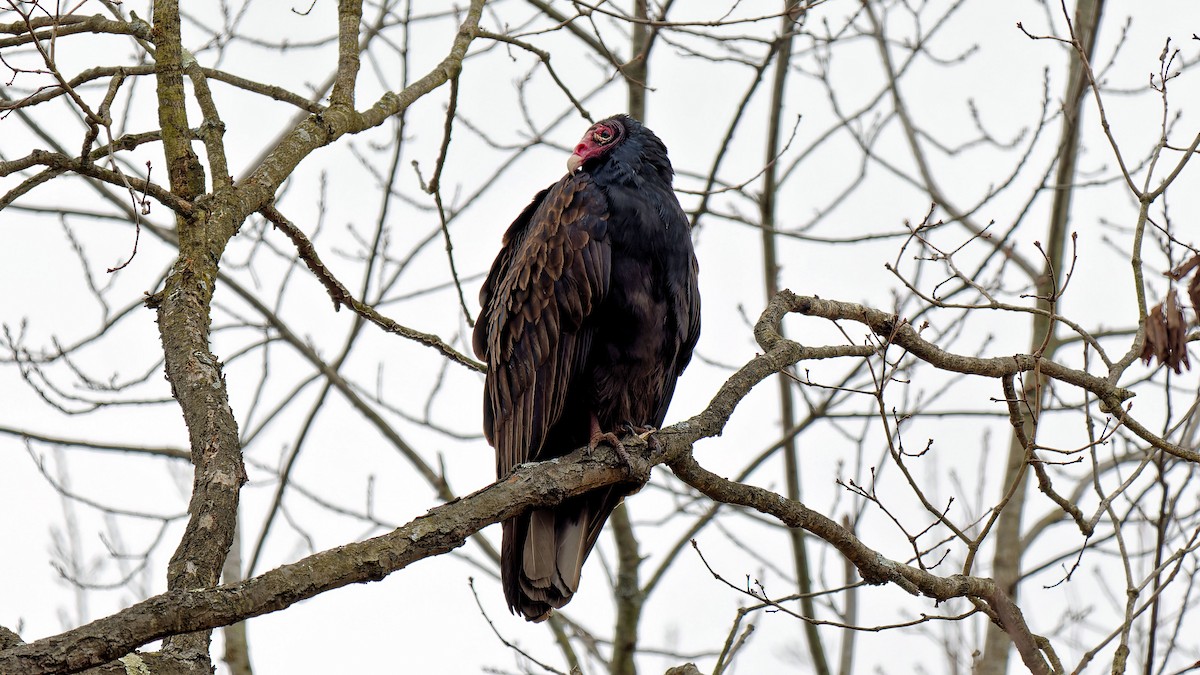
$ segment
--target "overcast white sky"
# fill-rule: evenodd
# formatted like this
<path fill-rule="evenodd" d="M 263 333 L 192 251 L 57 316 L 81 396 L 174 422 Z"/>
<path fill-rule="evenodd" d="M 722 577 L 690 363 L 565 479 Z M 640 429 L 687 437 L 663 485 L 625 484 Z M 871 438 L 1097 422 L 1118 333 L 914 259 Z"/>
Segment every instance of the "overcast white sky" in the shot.
<path fill-rule="evenodd" d="M 84 503 L 65 504 L 39 471 L 38 462 L 82 497 L 122 509 L 177 517 L 185 511 L 191 467 L 176 461 L 52 446 L 0 434 L 0 622 L 30 641 L 111 612 L 165 588 L 165 564 L 182 530 L 179 519 L 165 530 L 148 566 L 124 587 L 77 596 L 50 565 L 57 546 L 75 547 L 89 577 L 110 584 L 130 569 L 106 556 L 104 540 L 119 531 L 123 551 L 154 547 L 158 522 L 134 516 L 104 516 Z M 505 636 L 557 667 L 562 665 L 546 630 L 509 617 L 497 582 L 458 557 L 423 561 L 378 583 L 337 590 L 249 623 L 255 672 L 479 672 L 486 667 L 514 670 L 512 655 L 492 635 L 467 586 L 473 575 L 483 606 Z M 1064 30 L 1056 2 L 966 2 L 949 20 L 900 84 L 917 123 L 949 147 L 977 138 L 968 100 L 996 139 L 1026 147 L 1041 110 L 1045 68 L 1053 102 L 1063 95 L 1066 55 L 1060 44 L 1027 39 L 1016 23 L 1037 34 Z M 143 231 L 133 263 L 117 274 L 104 272 L 130 255 L 134 231 L 125 221 L 67 219 L 84 255 L 83 268 L 58 217 L 11 209 L 0 212 L 0 322 L 30 350 L 77 342 L 151 290 L 172 260 L 171 250 Z M 386 419 L 431 463 L 443 462 L 453 490 L 463 495 L 493 481 L 493 452 L 478 434 L 481 377 L 441 362 L 430 350 L 367 327 L 345 367 L 348 377 L 414 416 L 425 415 L 464 438 L 438 433 L 385 411 Z M 312 154 L 280 193 L 279 208 L 313 237 L 325 262 L 358 295 L 364 271 L 355 256 L 374 227 L 395 132 L 391 123 Z M 267 470 L 289 451 L 321 384 L 293 391 L 312 369 L 286 344 L 270 346 L 270 378 L 260 394 L 263 353 L 234 358 L 263 334 L 235 324 L 262 319 L 226 287 L 218 287 L 213 350 L 222 360 L 242 433 L 259 428 L 268 409 L 294 396 L 298 402 L 254 438 L 242 511 L 253 543 L 276 486 Z M 763 308 L 759 229 L 709 216 L 696 234 L 705 312 L 698 361 L 682 379 L 668 424 L 701 411 L 729 372 L 759 351 L 748 326 Z M 347 509 L 371 511 L 383 523 L 402 524 L 438 503 L 431 489 L 341 395 L 330 394 L 295 468 L 295 484 Z M 1095 183 L 1076 197 L 1072 227 L 1080 232 L 1080 259 L 1063 310 L 1090 330 L 1130 326 L 1135 309 L 1126 252 L 1136 205 L 1114 179 L 1114 161 L 1089 104 L 1079 178 Z M 1160 133 L 1161 107 L 1146 85 L 1169 36 L 1188 64 L 1197 58 L 1200 3 L 1163 0 L 1109 4 L 1099 42 L 1101 68 L 1124 38 L 1114 66 L 1103 72 L 1113 132 L 1129 157 L 1141 158 Z M 496 178 L 509 152 L 489 147 L 459 124 L 442 179 L 448 203 L 497 182 L 453 222 L 454 251 L 470 307 L 503 230 L 533 194 L 563 175 L 567 152 L 548 146 L 534 148 Z M 647 123 L 666 142 L 684 189 L 697 190 L 752 73 L 747 66 L 699 59 L 660 42 L 652 58 Z M 800 38 L 784 116 L 800 122 L 781 167 L 803 158 L 779 194 L 779 228 L 797 229 L 825 210 L 860 171 L 861 152 L 844 133 L 802 156 L 836 122 L 807 37 Z M 0 369 L 0 426 L 69 438 L 184 449 L 187 436 L 174 401 L 87 411 L 87 404 L 50 394 L 74 415 L 53 411 L 7 362 Z M 458 112 L 501 145 L 527 141 L 522 105 L 540 128 L 570 106 L 530 55 L 478 41 L 463 71 Z M 226 254 L 226 270 L 280 314 L 327 360 L 339 353 L 354 320 L 347 311 L 335 313 L 321 286 L 304 269 L 284 270 L 290 244 L 277 232 L 236 237 Z M 689 551 L 645 609 L 641 645 L 695 655 L 719 650 L 735 612 L 747 599 L 712 580 Z M 796 291 L 892 309 L 899 283 L 883 266 L 898 259 L 900 238 L 846 246 L 782 239 L 783 285 Z M 994 478 L 1007 446 L 1004 418 L 964 417 L 913 423 L 911 444 L 934 438 L 937 450 L 921 466 L 936 498 L 955 495 L 968 514 L 996 499 Z M 821 426 L 801 436 L 805 503 L 837 519 L 858 507 L 834 479 L 866 480 L 887 453 L 870 421 Z M 394 200 L 387 217 L 389 254 L 401 258 L 438 228 L 409 162 L 428 177 L 438 153 L 447 92 L 444 88 L 411 108 L 397 188 L 417 203 Z M 899 231 L 928 212 L 929 197 L 873 161 L 862 187 L 804 234 L 837 239 Z M 202 63 L 306 94 L 332 71 L 336 45 L 280 51 L 234 41 L 219 57 L 198 22 L 185 24 L 185 41 Z M 791 569 L 786 539 L 776 526 L 733 517 L 697 538 L 709 562 L 734 583 L 759 578 L 773 596 L 793 591 L 779 571 Z M 449 280 L 444 246 L 437 240 L 421 249 L 379 310 L 407 326 L 441 335 L 468 352 L 466 324 L 450 289 L 403 298 Z M 138 307 L 107 337 L 81 352 L 78 366 L 98 381 L 142 379 L 125 397 L 169 400 L 169 389 L 154 365 L 161 355 L 153 313 Z M 981 644 L 981 621 L 859 635 L 858 672 L 945 672 L 939 641 L 970 648 Z M 290 492 L 257 571 L 381 531 Z M 242 177 L 290 119 L 294 109 L 214 83 L 234 178 Z M 699 444 L 696 457 L 716 473 L 734 474 L 777 437 L 775 384 L 770 381 L 744 401 L 723 436 Z M 1020 152 L 981 147 L 954 155 L 932 150 L 938 182 L 959 208 L 971 206 L 1011 174 Z M 332 35 L 336 3 L 318 0 L 306 16 L 286 2 L 251 3 L 238 29 L 248 36 L 298 44 Z M 879 94 L 883 80 L 875 43 L 861 36 L 837 43 L 826 65 L 842 111 L 854 111 Z M 757 631 L 734 668 L 740 673 L 805 672 L 799 622 L 781 614 L 756 614 Z M 1068 606 L 1110 611 L 1091 580 L 1044 589 L 1062 576 L 1057 567 L 1024 588 L 1034 631 L 1051 631 Z M 1055 120 L 1012 186 L 973 216 L 1005 232 L 1025 206 L 1054 150 Z M 605 573 L 613 548 L 603 538 L 567 614 L 600 635 L 610 631 L 612 610 Z M 554 65 L 573 92 L 584 96 L 611 74 L 562 31 L 526 38 L 552 53 Z M 753 99 L 720 175 L 731 184 L 749 180 L 763 165 L 766 89 Z M 916 380 L 894 402 L 949 392 L 940 409 L 996 411 L 995 382 Z M 1027 319 L 965 325 L 958 350 L 1000 356 L 1028 349 Z M 862 592 L 866 626 L 906 620 L 921 612 L 951 612 L 887 586 Z M 71 75 L 97 62 L 124 63 L 132 49 L 124 38 L 59 40 L 60 70 Z M 444 56 L 456 26 L 450 18 L 425 22 L 411 37 L 409 78 L 419 77 Z M 1171 83 L 1171 112 L 1182 111 L 1171 139 L 1185 145 L 1200 128 L 1200 83 L 1189 69 Z M 876 152 L 907 175 L 916 175 L 901 132 L 886 103 L 856 123 L 862 131 L 882 123 Z M 31 191 L 19 206 L 71 205 L 113 212 L 85 182 L 61 179 Z M 364 61 L 357 103 L 363 108 L 399 80 L 397 55 L 382 48 Z M 859 534 L 884 554 L 904 560 L 911 549 L 884 515 L 868 509 Z M 630 501 L 635 521 L 654 522 L 676 508 L 661 468 L 654 483 Z M 0 160 L 46 146 L 20 117 L 0 118 Z M 1194 240 L 1198 195 L 1192 167 L 1172 195 L 1170 217 Z M 647 576 L 687 522 L 640 528 Z M 79 147 L 82 127 L 61 102 L 38 118 L 69 150 Z M 1019 253 L 1038 261 L 1033 242 L 1044 235 L 1050 200 L 1042 196 L 1013 242 Z M 123 133 L 156 128 L 151 80 L 142 80 Z M 881 489 L 914 524 L 924 521 L 896 471 L 881 469 Z M 816 320 L 791 319 L 788 329 L 805 344 L 840 344 L 847 338 Z M 512 0 L 492 5 L 484 23 L 493 30 L 520 26 L 533 10 Z M 625 87 L 612 84 L 584 103 L 596 119 L 624 109 Z M 838 26 L 860 3 L 832 0 L 813 12 L 808 27 Z M 840 586 L 841 565 L 829 548 L 811 545 L 822 588 Z M 546 140 L 569 147 L 589 124 L 571 114 Z M 135 166 L 153 163 L 152 178 L 165 183 L 160 147 L 149 144 L 130 154 Z M 69 368 L 60 363 L 47 373 L 54 384 L 91 400 Z M 1097 634 L 1084 627 L 1060 645 L 1064 659 L 1090 647 Z M 834 384 L 847 363 L 807 364 L 813 382 Z M 709 3 L 677 3 L 674 19 L 714 19 Z M 750 481 L 782 491 L 780 465 L 771 462 Z M 757 218 L 750 201 L 722 196 L 717 210 Z M 888 29 L 902 43 L 917 25 L 897 8 Z M 1152 293 L 1162 293 L 1163 256 L 1148 250 Z M 778 27 L 774 21 L 740 25 L 727 33 L 767 36 Z M 777 3 L 743 2 L 732 16 L 769 15 Z M 216 7 L 186 7 L 211 29 L 221 24 Z M 1077 424 L 1044 433 L 1070 446 L 1082 431 Z M 658 672 L 682 660 L 645 655 L 643 672 Z M 937 233 L 938 244 L 953 248 L 967 240 L 961 229 Z M 947 3 L 935 2 L 920 13 L 927 31 Z M 87 279 L 106 290 L 107 315 L 88 289 Z M 149 221 L 169 225 L 167 209 L 154 203 Z M 149 17 L 147 2 L 125 2 L 124 9 Z M 0 194 L 22 181 L 24 174 L 0 178 Z M 441 11 L 442 3 L 415 3 L 414 14 Z M 36 81 L 26 73 L 15 80 L 13 92 Z M 1153 421 L 1154 398 L 1137 403 Z M 103 13 L 100 4 L 87 1 L 80 13 Z M 825 628 L 828 646 L 837 649 L 838 633 Z M 739 45 L 757 59 L 762 45 Z M 533 70 L 521 97 L 516 83 Z M 461 553 L 483 560 L 469 544 Z"/>

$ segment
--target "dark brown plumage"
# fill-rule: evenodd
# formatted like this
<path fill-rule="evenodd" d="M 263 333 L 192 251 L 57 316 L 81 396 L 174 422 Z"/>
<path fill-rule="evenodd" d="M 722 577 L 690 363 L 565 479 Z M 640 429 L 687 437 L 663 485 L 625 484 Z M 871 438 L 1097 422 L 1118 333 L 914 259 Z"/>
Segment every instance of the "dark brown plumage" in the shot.
<path fill-rule="evenodd" d="M 628 429 L 661 426 L 678 377 L 689 361 L 699 333 L 697 266 L 686 218 L 671 187 L 673 172 L 661 140 L 635 120 L 622 114 L 591 126 L 568 162 L 569 174 L 536 196 L 512 224 L 480 293 L 482 309 L 473 337 L 474 352 L 489 365 L 484 402 L 484 432 L 497 453 L 497 477 L 504 478 L 518 464 L 555 458 L 582 446 L 613 439 Z M 538 622 L 569 601 L 578 587 L 582 566 L 605 522 L 628 488 L 612 487 L 590 492 L 547 510 L 538 510 L 503 522 L 502 583 L 510 609 Z"/>

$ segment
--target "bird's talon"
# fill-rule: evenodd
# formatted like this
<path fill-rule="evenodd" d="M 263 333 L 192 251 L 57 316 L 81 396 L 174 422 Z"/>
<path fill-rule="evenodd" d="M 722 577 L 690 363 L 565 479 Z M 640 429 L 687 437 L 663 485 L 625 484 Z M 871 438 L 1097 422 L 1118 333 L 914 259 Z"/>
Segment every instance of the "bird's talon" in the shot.
<path fill-rule="evenodd" d="M 618 436 L 611 432 L 597 432 L 592 435 L 587 446 L 589 456 L 603 442 L 611 446 L 618 457 L 627 466 L 630 461 L 628 453 L 624 445 Z"/>
<path fill-rule="evenodd" d="M 663 451 L 663 447 L 661 441 L 657 435 L 653 435 L 647 434 L 648 438 L 646 440 L 650 450 L 657 455 Z"/>
<path fill-rule="evenodd" d="M 618 442 L 614 447 L 616 453 L 622 464 L 627 467 L 630 466 L 631 462 L 630 457 L 626 449 L 622 443 Z"/>

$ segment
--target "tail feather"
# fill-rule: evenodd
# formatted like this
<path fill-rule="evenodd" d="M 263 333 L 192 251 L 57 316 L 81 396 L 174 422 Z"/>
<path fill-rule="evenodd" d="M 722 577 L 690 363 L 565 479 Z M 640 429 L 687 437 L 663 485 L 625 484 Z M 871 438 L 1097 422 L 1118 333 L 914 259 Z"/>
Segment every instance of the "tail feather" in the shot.
<path fill-rule="evenodd" d="M 535 588 L 543 589 L 555 584 L 557 575 L 557 520 L 553 511 L 545 510 L 537 510 L 528 514 L 525 540 L 522 549 L 522 579 Z"/>
<path fill-rule="evenodd" d="M 583 508 L 573 517 L 568 513 L 556 519 L 554 533 L 557 540 L 557 558 L 555 569 L 557 576 L 556 583 L 567 589 L 571 595 L 578 590 L 582 567 L 590 548 L 587 544 L 587 533 L 591 524 L 591 508 Z"/>
<path fill-rule="evenodd" d="M 566 605 L 578 589 L 583 565 L 595 543 L 604 523 L 622 497 L 612 490 L 599 494 L 591 494 L 565 502 L 552 509 L 538 510 L 504 521 L 501 565 L 503 586 L 510 610 L 536 622 L 547 619 L 552 610 Z"/>

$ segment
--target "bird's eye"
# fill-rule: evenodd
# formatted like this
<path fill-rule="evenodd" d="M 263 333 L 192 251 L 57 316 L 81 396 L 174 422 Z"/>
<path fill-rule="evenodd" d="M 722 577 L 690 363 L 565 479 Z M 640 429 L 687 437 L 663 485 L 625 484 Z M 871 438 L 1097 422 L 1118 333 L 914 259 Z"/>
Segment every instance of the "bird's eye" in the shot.
<path fill-rule="evenodd" d="M 605 144 L 612 140 L 612 133 L 609 129 L 602 127 L 593 134 L 593 140 L 599 144 Z"/>

